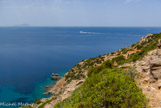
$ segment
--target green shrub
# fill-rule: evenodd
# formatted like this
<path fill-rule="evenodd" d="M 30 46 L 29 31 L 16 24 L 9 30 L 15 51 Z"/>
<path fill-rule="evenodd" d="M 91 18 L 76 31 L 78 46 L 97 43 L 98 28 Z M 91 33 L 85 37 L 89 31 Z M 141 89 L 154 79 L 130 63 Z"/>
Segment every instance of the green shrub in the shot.
<path fill-rule="evenodd" d="M 113 67 L 112 61 L 110 60 L 105 61 L 102 65 L 104 67 L 102 68 L 107 68 L 112 69 Z"/>
<path fill-rule="evenodd" d="M 139 50 L 143 48 L 143 46 L 142 45 L 138 45 L 135 47 Z"/>
<path fill-rule="evenodd" d="M 122 69 L 116 69 L 118 68 L 115 69 L 104 69 L 100 72 L 98 74 L 94 74 L 91 76 L 87 78 L 87 79 L 82 86 L 73 92 L 72 96 L 59 103 L 54 107 L 56 108 L 141 108 L 147 105 L 147 101 L 144 95 L 143 94 L 141 89 L 137 87 L 137 85 L 126 71 Z"/>
<path fill-rule="evenodd" d="M 36 99 L 34 102 L 34 104 L 40 104 L 41 102 L 41 100 L 40 99 Z"/>
<path fill-rule="evenodd" d="M 149 42 L 145 41 L 142 43 L 140 44 L 143 46 Z"/>
<path fill-rule="evenodd" d="M 103 68 L 102 64 L 101 66 L 93 67 L 92 67 L 88 70 L 88 74 L 87 74 L 89 78 L 92 74 L 96 74 L 100 72 Z"/>
<path fill-rule="evenodd" d="M 122 55 L 120 56 L 118 56 L 112 59 L 112 62 L 116 61 L 118 64 L 119 65 L 123 64 L 125 61 L 126 60 L 124 56 Z"/>
<path fill-rule="evenodd" d="M 99 64 L 101 64 L 102 63 L 100 59 L 96 59 L 96 63 Z"/>

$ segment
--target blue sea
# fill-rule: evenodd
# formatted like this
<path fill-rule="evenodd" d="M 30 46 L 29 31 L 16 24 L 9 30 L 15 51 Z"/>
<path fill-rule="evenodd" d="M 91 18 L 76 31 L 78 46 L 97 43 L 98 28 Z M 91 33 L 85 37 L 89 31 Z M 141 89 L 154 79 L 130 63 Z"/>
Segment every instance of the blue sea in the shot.
<path fill-rule="evenodd" d="M 139 41 L 141 37 L 149 33 L 161 33 L 161 28 L 127 27 L 0 27 L 0 107 L 1 108 L 5 107 L 1 103 L 4 102 L 8 103 L 23 102 L 23 103 L 28 102 L 28 103 L 32 102 L 36 99 L 42 98 L 49 97 L 49 95 L 43 95 L 44 91 L 45 93 L 44 87 L 51 84 L 56 81 L 51 80 L 50 77 L 52 73 L 57 73 L 62 76 L 76 64 L 81 60 L 89 58 L 94 57 L 108 53 L 130 45 Z"/>

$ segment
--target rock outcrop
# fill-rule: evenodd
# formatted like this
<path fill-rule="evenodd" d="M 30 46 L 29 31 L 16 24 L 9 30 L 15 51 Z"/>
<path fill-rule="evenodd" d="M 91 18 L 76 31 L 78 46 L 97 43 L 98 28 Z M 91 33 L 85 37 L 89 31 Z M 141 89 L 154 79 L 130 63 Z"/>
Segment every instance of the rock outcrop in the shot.
<path fill-rule="evenodd" d="M 156 49 L 152 51 L 150 51 L 145 57 L 144 56 L 142 60 L 136 62 L 136 69 L 137 73 L 141 73 L 139 74 L 143 77 L 142 78 L 138 80 L 138 84 L 141 89 L 142 87 L 143 92 L 147 97 L 148 98 L 150 99 L 149 105 L 153 107 L 154 108 L 160 108 L 161 106 L 161 90 L 160 92 L 161 86 L 161 49 Z"/>
<path fill-rule="evenodd" d="M 136 62 L 136 66 L 137 72 L 145 74 L 144 76 L 147 75 L 145 76 L 149 77 L 149 82 L 151 83 L 160 79 L 161 79 L 161 49 L 158 49 L 151 51 L 141 60 Z"/>
<path fill-rule="evenodd" d="M 59 80 L 61 77 L 60 78 L 59 74 L 56 74 L 52 73 L 51 78 L 51 79 L 55 80 Z"/>
<path fill-rule="evenodd" d="M 64 76 L 63 78 L 60 79 L 52 89 L 49 90 L 51 91 L 47 91 L 53 93 L 58 96 L 55 97 L 57 97 L 54 101 L 50 101 L 52 102 L 46 104 L 45 107 L 46 108 L 54 108 L 52 107 L 56 105 L 55 104 L 72 95 L 73 91 L 77 88 L 82 84 L 84 84 L 82 83 L 86 80 L 72 80 L 68 85 L 67 82 L 65 80 Z"/>
<path fill-rule="evenodd" d="M 153 35 L 153 34 L 150 33 L 148 34 L 144 37 L 141 38 L 139 44 L 141 44 L 146 41 L 149 41 L 147 39 Z"/>
<path fill-rule="evenodd" d="M 160 79 L 161 79 L 161 58 L 157 57 L 159 58 L 153 59 L 155 60 L 150 61 L 150 73 L 153 77 L 153 78 L 157 80 Z"/>

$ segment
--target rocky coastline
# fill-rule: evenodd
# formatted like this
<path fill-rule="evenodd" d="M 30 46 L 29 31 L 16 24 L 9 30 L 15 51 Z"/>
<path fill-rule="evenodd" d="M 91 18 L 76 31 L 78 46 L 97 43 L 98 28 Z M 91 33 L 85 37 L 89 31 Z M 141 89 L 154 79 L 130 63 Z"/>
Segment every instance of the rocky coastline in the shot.
<path fill-rule="evenodd" d="M 133 45 L 123 49 L 121 49 L 112 53 L 106 54 L 108 55 L 103 55 L 95 58 L 83 60 L 76 65 L 68 72 L 62 77 L 61 78 L 56 74 L 52 74 L 51 78 L 58 81 L 54 84 L 46 87 L 47 91 L 45 94 L 52 94 L 54 95 L 49 98 L 45 99 L 45 98 L 40 100 L 43 102 L 43 103 L 39 105 L 40 107 L 44 102 L 48 102 L 44 105 L 46 106 L 43 108 L 52 108 L 59 102 L 63 100 L 72 95 L 73 91 L 79 87 L 83 84 L 87 77 L 88 69 L 92 66 L 94 67 L 102 65 L 104 61 L 108 60 L 112 60 L 112 59 L 121 55 L 122 55 L 127 59 L 132 55 L 141 51 L 141 50 L 137 49 L 142 45 L 144 47 L 148 46 L 148 42 L 153 40 L 153 34 L 149 34 L 146 36 L 141 38 L 139 42 Z M 141 78 L 137 79 L 136 80 L 138 84 L 138 86 L 142 89 L 144 94 L 146 95 L 148 99 L 150 99 L 149 105 L 155 108 L 161 107 L 161 91 L 160 93 L 161 85 L 161 60 L 160 62 L 161 56 L 161 43 L 160 39 L 159 42 L 156 46 L 158 47 L 150 51 L 141 59 L 134 62 L 133 61 L 119 66 L 119 68 L 121 68 L 125 69 L 129 67 L 133 67 L 135 68 L 137 73 L 141 74 Z M 46 101 L 50 101 L 54 96 L 55 99 L 49 102 Z M 126 50 L 126 51 L 123 50 L 127 49 Z"/>
<path fill-rule="evenodd" d="M 57 81 L 50 85 L 48 85 L 43 89 L 45 89 L 45 93 L 42 94 L 47 95 L 54 95 L 54 93 L 50 92 L 53 87 L 57 82 L 59 79 L 60 81 L 61 77 L 59 74 L 52 73 L 51 75 L 51 79 Z"/>

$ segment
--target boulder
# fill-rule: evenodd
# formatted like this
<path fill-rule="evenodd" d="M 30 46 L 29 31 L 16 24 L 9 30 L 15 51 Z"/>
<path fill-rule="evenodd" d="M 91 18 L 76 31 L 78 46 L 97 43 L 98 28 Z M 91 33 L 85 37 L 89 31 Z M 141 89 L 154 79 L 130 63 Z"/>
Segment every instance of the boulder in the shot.
<path fill-rule="evenodd" d="M 51 78 L 53 80 L 59 80 L 61 77 L 60 78 L 59 74 L 56 74 L 52 73 Z"/>
<path fill-rule="evenodd" d="M 161 79 L 161 69 L 157 69 L 159 70 L 152 70 L 151 72 L 154 78 L 157 79 Z"/>
<path fill-rule="evenodd" d="M 150 64 L 150 72 L 152 76 L 156 79 L 161 79 L 161 60 L 159 59 L 155 59 L 151 61 Z"/>
<path fill-rule="evenodd" d="M 161 67 L 161 59 L 157 58 L 159 59 L 155 59 L 151 61 L 150 62 L 151 68 L 156 67 Z"/>

